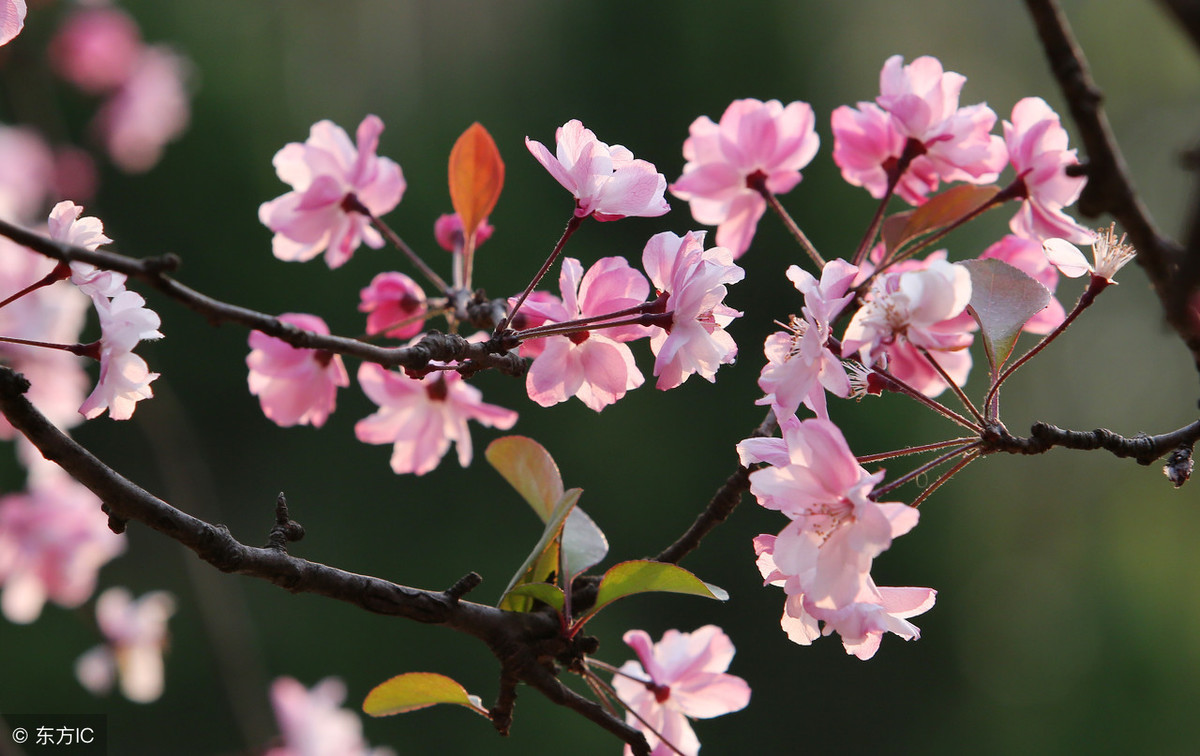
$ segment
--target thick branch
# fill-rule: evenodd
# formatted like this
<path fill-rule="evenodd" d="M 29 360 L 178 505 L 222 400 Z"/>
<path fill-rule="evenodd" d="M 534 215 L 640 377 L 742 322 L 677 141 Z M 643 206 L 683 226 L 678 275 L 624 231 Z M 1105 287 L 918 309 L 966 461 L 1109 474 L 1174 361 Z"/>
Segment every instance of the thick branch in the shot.
<path fill-rule="evenodd" d="M 472 343 L 457 335 L 432 332 L 412 347 L 385 348 L 354 339 L 305 331 L 270 315 L 217 300 L 180 283 L 165 274 L 178 268 L 179 260 L 173 255 L 139 260 L 109 251 L 86 249 L 60 243 L 0 220 L 0 234 L 53 259 L 65 262 L 81 261 L 140 280 L 204 316 L 212 323 L 233 322 L 282 340 L 298 348 L 321 349 L 390 367 L 400 367 L 417 371 L 427 368 L 431 360 L 470 362 L 473 368 L 493 368 L 510 375 L 522 376 L 527 368 L 525 361 L 498 345 L 487 343 Z"/>
<path fill-rule="evenodd" d="M 1174 241 L 1160 234 L 1136 193 L 1123 157 L 1114 138 L 1102 105 L 1103 95 L 1093 82 L 1085 59 L 1073 36 L 1065 17 L 1054 0 L 1026 0 L 1052 70 L 1066 99 L 1087 153 L 1086 174 L 1089 179 L 1077 206 L 1084 215 L 1095 217 L 1107 212 L 1117 219 L 1138 251 L 1137 260 L 1146 272 L 1164 308 L 1166 319 L 1183 338 L 1200 370 L 1200 335 L 1188 315 L 1188 301 L 1198 282 L 1183 275 L 1184 250 Z"/>
<path fill-rule="evenodd" d="M 1127 438 L 1103 428 L 1090 431 L 1074 431 L 1061 429 L 1048 423 L 1037 423 L 1031 427 L 1030 437 L 1013 436 L 1001 426 L 988 427 L 981 436 L 983 443 L 983 453 L 1002 452 L 1027 455 L 1043 453 L 1053 447 L 1059 447 L 1081 450 L 1103 449 L 1118 457 L 1133 458 L 1143 465 L 1148 465 L 1179 446 L 1193 446 L 1200 438 L 1200 419 L 1190 424 L 1172 432 L 1151 436 L 1140 434 L 1132 438 Z"/>

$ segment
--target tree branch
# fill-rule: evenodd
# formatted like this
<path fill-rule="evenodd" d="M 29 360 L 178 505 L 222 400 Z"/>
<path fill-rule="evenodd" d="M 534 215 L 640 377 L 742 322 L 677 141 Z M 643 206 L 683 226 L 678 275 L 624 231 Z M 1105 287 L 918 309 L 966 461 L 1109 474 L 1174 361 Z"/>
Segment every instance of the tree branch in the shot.
<path fill-rule="evenodd" d="M 1001 426 L 989 426 L 981 436 L 983 454 L 999 452 L 1027 455 L 1040 454 L 1054 447 L 1082 450 L 1103 449 L 1120 458 L 1134 458 L 1139 464 L 1148 465 L 1180 446 L 1192 447 L 1200 438 L 1200 419 L 1190 424 L 1172 432 L 1151 436 L 1140 434 L 1130 439 L 1103 428 L 1090 431 L 1075 431 L 1062 429 L 1047 423 L 1037 423 L 1032 426 L 1029 437 L 1014 436 Z"/>
<path fill-rule="evenodd" d="M 1136 192 L 1102 105 L 1103 95 L 1093 82 L 1085 59 L 1056 0 L 1026 0 L 1044 50 L 1082 138 L 1087 155 L 1085 170 L 1088 180 L 1078 203 L 1081 212 L 1092 218 L 1107 212 L 1117 219 L 1138 251 L 1137 260 L 1145 271 L 1163 306 L 1166 319 L 1179 334 L 1191 352 L 1196 367 L 1200 371 L 1200 331 L 1188 312 L 1189 301 L 1200 286 L 1200 265 L 1185 265 L 1185 251 L 1178 243 L 1159 233 Z M 1191 255 L 1200 254 L 1200 250 L 1192 250 Z"/>

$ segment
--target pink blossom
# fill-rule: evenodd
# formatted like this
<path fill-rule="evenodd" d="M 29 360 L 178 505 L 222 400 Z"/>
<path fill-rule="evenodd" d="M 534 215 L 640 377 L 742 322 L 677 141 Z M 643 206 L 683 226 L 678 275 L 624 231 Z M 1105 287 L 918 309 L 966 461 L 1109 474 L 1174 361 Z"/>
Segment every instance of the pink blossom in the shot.
<path fill-rule="evenodd" d="M 833 111 L 831 121 L 834 138 L 833 158 L 847 183 L 867 189 L 872 197 L 879 199 L 886 194 L 889 179 L 888 170 L 901 156 L 907 142 L 888 113 L 873 103 L 859 101 L 857 109 L 842 105 Z M 914 205 L 922 203 L 926 195 L 938 187 L 939 178 L 936 170 L 930 162 L 922 156 L 914 158 L 894 189 L 900 197 Z"/>
<path fill-rule="evenodd" d="M 895 270 L 878 277 L 872 287 L 867 301 L 852 318 L 843 337 L 843 357 L 857 352 L 864 365 L 871 367 L 880 361 L 896 377 L 929 396 L 935 396 L 947 387 L 921 354 L 918 349 L 927 350 L 956 382 L 964 381 L 970 368 L 969 355 L 965 350 L 973 340 L 971 320 L 963 314 L 971 296 L 971 278 L 966 268 L 931 255 L 919 264 L 923 267 Z"/>
<path fill-rule="evenodd" d="M 308 261 L 324 251 L 327 264 L 333 269 L 347 262 L 361 243 L 373 248 L 383 247 L 383 238 L 365 215 L 345 209 L 345 202 L 351 194 L 377 218 L 389 212 L 401 201 L 406 185 L 400 166 L 390 159 L 376 156 L 376 151 L 384 125 L 377 116 L 368 115 L 358 127 L 355 146 L 340 127 L 327 120 L 314 124 L 305 143 L 289 143 L 274 156 L 273 163 L 280 179 L 291 186 L 294 190 L 259 206 L 259 220 L 274 232 L 273 251 L 278 259 L 290 261 Z"/>
<path fill-rule="evenodd" d="M 253 330 L 248 338 L 251 351 L 245 360 L 249 369 L 248 382 L 250 394 L 258 396 L 265 416 L 281 427 L 310 424 L 320 428 L 335 408 L 337 388 L 349 386 L 349 377 L 340 355 L 323 350 L 296 348 L 284 341 Z M 279 315 L 280 321 L 317 334 L 328 335 L 331 331 L 322 319 L 314 315 L 295 313 Z"/>
<path fill-rule="evenodd" d="M 1010 234 L 990 246 L 980 255 L 980 259 L 998 259 L 1011 265 L 1042 284 L 1053 296 L 1059 279 L 1058 271 L 1047 259 L 1041 244 L 1034 240 Z M 1046 307 L 1035 315 L 1024 325 L 1023 330 L 1033 334 L 1047 334 L 1063 322 L 1065 315 L 1065 311 L 1060 301 L 1052 296 Z"/>
<path fill-rule="evenodd" d="M 367 334 L 372 335 L 383 332 L 389 338 L 408 339 L 424 330 L 426 307 L 424 290 L 410 277 L 399 272 L 384 272 L 376 275 L 368 286 L 360 291 L 359 311 L 368 313 L 367 322 Z"/>
<path fill-rule="evenodd" d="M 719 365 L 733 363 L 738 348 L 724 328 L 742 314 L 722 303 L 727 292 L 726 285 L 742 280 L 745 271 L 734 263 L 731 251 L 723 247 L 703 248 L 704 232 L 688 232 L 683 238 L 667 231 L 650 238 L 643 252 L 643 268 L 660 295 L 666 295 L 666 310 L 671 316 L 670 324 L 662 328 L 652 326 L 651 349 L 656 356 L 654 375 L 658 376 L 657 389 L 664 390 L 675 388 L 694 372 L 712 383 Z"/>
<path fill-rule="evenodd" d="M 550 292 L 538 290 L 531 292 L 518 312 L 512 324 L 514 330 L 519 331 L 541 326 L 548 322 L 550 316 L 542 313 L 558 313 L 563 309 L 562 300 Z M 518 354 L 522 357 L 537 358 L 544 350 L 548 339 L 528 339 L 520 343 Z M 516 296 L 508 298 L 508 306 L 511 311 L 517 300 Z"/>
<path fill-rule="evenodd" d="M 682 175 L 670 188 L 674 195 L 690 203 L 693 216 L 698 223 L 717 226 L 716 244 L 732 250 L 735 259 L 746 251 L 754 235 L 757 223 L 766 209 L 766 200 L 747 182 L 760 179 L 771 194 L 783 194 L 795 187 L 801 180 L 800 170 L 807 166 L 817 152 L 819 139 L 815 131 L 813 110 L 807 102 L 793 102 L 785 107 L 776 99 L 765 103 L 755 99 L 742 99 L 729 104 L 717 125 L 705 115 L 696 119 L 689 128 L 689 137 L 682 146 L 686 162 Z"/>
<path fill-rule="evenodd" d="M 47 599 L 68 609 L 79 606 L 93 594 L 99 569 L 125 549 L 125 536 L 112 533 L 98 497 L 49 463 L 42 462 L 46 467 L 30 475 L 28 491 L 0 497 L 0 601 L 0 609 L 11 622 L 26 624 L 37 620 Z"/>
<path fill-rule="evenodd" d="M 19 34 L 23 27 L 27 9 L 25 0 L 0 0 L 0 45 L 7 44 Z"/>
<path fill-rule="evenodd" d="M 270 697 L 280 729 L 283 745 L 269 749 L 265 756 L 385 756 L 392 753 L 388 748 L 371 749 L 363 739 L 361 722 L 354 712 L 340 707 L 346 697 L 346 686 L 337 678 L 326 678 L 308 690 L 292 677 L 279 677 L 271 684 Z"/>
<path fill-rule="evenodd" d="M 1086 182 L 1086 176 L 1069 176 L 1065 169 L 1078 163 L 1075 150 L 1067 150 L 1068 134 L 1060 123 L 1059 117 L 1041 98 L 1029 97 L 1019 101 L 1012 110 L 1012 122 L 1003 122 L 1003 131 L 1011 162 L 1026 190 L 1025 199 L 1017 213 L 1009 223 L 1014 234 L 1037 240 L 1059 237 L 1075 243 L 1090 243 L 1093 237 L 1092 232 L 1064 213 L 1063 208 L 1072 204 L 1077 200 Z"/>
<path fill-rule="evenodd" d="M 175 610 L 174 598 L 166 591 L 151 591 L 135 601 L 128 590 L 119 587 L 106 590 L 96 601 L 96 619 L 106 643 L 87 652 L 78 659 L 75 666 L 77 680 L 93 694 L 102 695 L 111 690 L 115 678 L 119 678 L 121 691 L 126 698 L 137 703 L 147 703 L 157 700 L 162 694 L 164 683 L 163 655 L 168 639 L 166 623 Z"/>
<path fill-rule="evenodd" d="M 839 259 L 825 264 L 820 283 L 812 275 L 795 265 L 788 267 L 787 276 L 805 297 L 805 305 L 801 310 L 803 318 L 793 317 L 788 330 L 774 333 L 767 337 L 764 349 L 768 361 L 761 372 L 758 384 L 766 395 L 755 403 L 772 405 L 778 417 L 794 414 L 802 402 L 821 417 L 827 417 L 825 390 L 843 398 L 850 395 L 851 387 L 842 361 L 826 345 L 831 333 L 831 324 L 853 297 L 849 290 L 858 272 L 857 267 Z"/>
<path fill-rule="evenodd" d="M 534 361 L 527 375 L 526 387 L 530 398 L 542 406 L 551 406 L 576 395 L 589 408 L 598 411 L 613 403 L 644 382 L 626 342 L 646 335 L 646 328 L 634 326 L 586 331 L 568 336 L 550 336 L 540 340 L 545 342 L 542 352 Z M 580 262 L 573 258 L 564 258 L 560 278 L 561 302 L 525 305 L 550 323 L 599 316 L 637 306 L 645 301 L 650 289 L 646 279 L 620 256 L 599 259 L 584 275 Z"/>
<path fill-rule="evenodd" d="M 130 75 L 121 87 L 102 107 L 96 117 L 95 126 L 110 158 L 117 167 L 129 173 L 142 173 L 153 167 L 161 157 L 166 144 L 180 137 L 190 121 L 190 103 L 186 84 L 189 73 L 189 64 L 182 56 L 163 46 L 151 46 L 143 49 Z"/>
<path fill-rule="evenodd" d="M 608 221 L 630 216 L 653 217 L 665 214 L 670 208 L 664 198 L 666 178 L 646 161 L 634 158 L 632 152 L 620 145 L 608 145 L 598 140 L 593 132 L 583 127 L 580 121 L 572 120 L 556 130 L 556 153 L 552 154 L 543 144 L 526 137 L 526 147 L 554 178 L 576 198 L 575 216 L 581 218 L 592 216 L 601 221 Z"/>
<path fill-rule="evenodd" d="M 11 222 L 24 223 L 40 216 L 46 203 L 54 192 L 55 168 L 53 152 L 39 133 L 29 128 L 0 126 L 0 217 Z"/>
<path fill-rule="evenodd" d="M 94 251 L 101 245 L 113 242 L 103 232 L 103 224 L 97 217 L 81 217 L 83 208 L 70 201 L 62 201 L 55 205 L 48 218 L 48 229 L 50 237 L 57 241 Z M 96 302 L 102 297 L 110 299 L 125 290 L 126 275 L 120 273 L 99 269 L 88 263 L 73 260 L 70 264 L 72 283 Z"/>
<path fill-rule="evenodd" d="M 1109 228 L 1094 236 L 1091 245 L 1094 264 L 1088 263 L 1079 249 L 1065 239 L 1053 238 L 1045 240 L 1042 245 L 1046 259 L 1064 275 L 1073 278 L 1089 273 L 1095 278 L 1102 279 L 1113 285 L 1116 273 L 1137 255 L 1134 246 L 1125 243 L 1125 234 L 1117 239 L 1114 222 Z"/>
<path fill-rule="evenodd" d="M 741 710 L 748 704 L 751 692 L 749 686 L 742 678 L 726 673 L 735 651 L 729 637 L 717 626 L 706 625 L 690 633 L 668 630 L 658 643 L 653 643 L 649 635 L 641 630 L 630 630 L 622 638 L 636 653 L 640 661 L 627 661 L 612 681 L 618 697 L 633 710 L 625 717 L 628 724 L 643 731 L 652 749 L 652 756 L 665 756 L 677 753 L 695 756 L 701 748 L 687 718 L 711 718 Z M 626 756 L 632 753 L 628 744 L 625 749 Z"/>
<path fill-rule="evenodd" d="M 361 442 L 372 444 L 394 444 L 390 467 L 398 474 L 412 473 L 422 475 L 434 469 L 448 450 L 452 441 L 456 443 L 460 465 L 466 467 L 472 459 L 472 446 L 467 421 L 474 420 L 486 426 L 508 429 L 516 422 L 517 412 L 482 402 L 480 389 L 466 383 L 458 373 L 451 371 L 434 371 L 422 378 L 415 379 L 372 363 L 363 363 L 358 372 L 358 381 L 364 392 L 381 409 L 356 424 L 354 433 Z"/>
<path fill-rule="evenodd" d="M 132 74 L 143 48 L 138 25 L 127 13 L 114 7 L 100 6 L 81 8 L 71 13 L 59 28 L 50 43 L 48 53 L 51 65 L 58 74 L 85 92 L 100 94 L 122 86 Z"/>
<path fill-rule="evenodd" d="M 439 246 L 448 251 L 453 252 L 461 250 L 465 243 L 462 221 L 457 213 L 442 214 L 435 223 L 434 230 L 435 238 Z M 485 219 L 481 220 L 476 231 L 475 242 L 477 248 L 491 237 L 494 232 L 494 227 Z"/>
<path fill-rule="evenodd" d="M 92 392 L 80 407 L 79 412 L 89 419 L 93 419 L 107 411 L 113 420 L 126 420 L 132 416 L 136 402 L 154 396 L 149 384 L 160 375 L 150 372 L 144 360 L 132 351 L 140 341 L 162 338 L 162 334 L 157 330 L 161 320 L 155 312 L 145 307 L 145 300 L 135 292 L 123 290 L 110 300 L 105 297 L 93 297 L 100 319 L 102 335 L 100 342 L 100 376 Z"/>

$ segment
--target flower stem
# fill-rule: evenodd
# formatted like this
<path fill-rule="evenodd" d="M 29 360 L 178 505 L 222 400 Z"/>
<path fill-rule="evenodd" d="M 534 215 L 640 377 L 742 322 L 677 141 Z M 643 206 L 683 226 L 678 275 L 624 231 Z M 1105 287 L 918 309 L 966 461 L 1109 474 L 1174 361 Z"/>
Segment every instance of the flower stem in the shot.
<path fill-rule="evenodd" d="M 962 437 L 929 444 L 907 447 L 898 450 L 868 455 L 860 455 L 855 458 L 861 464 L 865 464 L 932 451 L 952 446 L 958 446 L 971 443 L 977 439 L 970 437 Z"/>
<path fill-rule="evenodd" d="M 529 295 L 548 271 L 560 254 L 567 241 L 580 226 L 583 219 L 573 214 L 565 228 L 563 233 L 545 262 L 509 311 L 507 315 L 496 327 L 495 335 L 499 336 L 509 325 Z"/>
<path fill-rule="evenodd" d="M 813 261 L 819 271 L 824 267 L 825 261 L 799 226 L 778 200 L 775 194 L 766 187 L 766 175 L 759 171 L 747 177 L 746 182 L 748 187 L 760 194 L 771 208 L 780 218 L 791 234 Z"/>
<path fill-rule="evenodd" d="M 430 282 L 442 293 L 449 294 L 450 289 L 444 280 L 435 272 L 384 222 L 374 214 L 352 193 L 347 195 L 342 204 L 345 209 L 364 215 L 388 240 L 392 245 L 406 256 Z"/>
<path fill-rule="evenodd" d="M 959 399 L 967 410 L 974 416 L 979 423 L 985 422 L 983 416 L 961 389 L 933 357 L 929 351 L 921 347 L 917 347 L 920 352 Z"/>
<path fill-rule="evenodd" d="M 0 336 L 0 342 L 20 345 L 53 349 L 70 352 L 71 354 L 99 359 L 100 351 L 100 341 L 87 344 L 61 344 L 22 339 L 14 337 Z"/>
<path fill-rule="evenodd" d="M 852 261 L 854 265 L 859 266 L 867 259 L 870 249 L 881 226 L 887 206 L 900 180 L 913 160 L 925 152 L 924 146 L 918 141 L 910 138 L 906 143 L 902 152 L 893 165 L 887 169 L 888 182 L 884 193 L 868 227 L 856 250 Z"/>
<path fill-rule="evenodd" d="M 957 456 L 967 453 L 980 445 L 977 439 L 960 446 L 933 459 L 910 471 L 904 475 L 885 485 L 875 489 L 870 496 L 874 499 L 883 496 L 930 470 Z M 954 470 L 961 469 L 961 465 L 957 465 Z M 945 481 L 939 480 L 938 485 Z M 923 499 L 927 493 L 919 498 Z"/>
<path fill-rule="evenodd" d="M 4 300 L 0 304 L 1 309 L 16 300 L 38 289 L 56 282 L 70 277 L 71 273 L 69 266 L 65 263 L 59 262 L 51 272 L 38 281 L 28 286 Z"/>

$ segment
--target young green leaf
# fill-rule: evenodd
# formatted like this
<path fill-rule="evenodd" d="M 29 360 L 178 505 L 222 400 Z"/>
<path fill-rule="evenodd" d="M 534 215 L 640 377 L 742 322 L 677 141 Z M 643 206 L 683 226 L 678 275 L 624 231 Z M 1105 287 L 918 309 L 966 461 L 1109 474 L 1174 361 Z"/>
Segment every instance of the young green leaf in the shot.
<path fill-rule="evenodd" d="M 690 572 L 673 564 L 646 560 L 634 560 L 616 564 L 606 572 L 600 583 L 595 603 L 589 611 L 576 622 L 576 626 L 581 626 L 605 606 L 623 597 L 648 592 L 669 592 L 695 595 L 724 601 L 728 599 L 728 593 L 718 587 L 705 583 Z"/>
<path fill-rule="evenodd" d="M 562 612 L 565 605 L 565 596 L 562 589 L 555 585 L 547 583 L 525 583 L 514 587 L 506 596 L 518 596 L 532 598 L 547 604 Z"/>
<path fill-rule="evenodd" d="M 604 533 L 581 508 L 576 507 L 569 515 L 563 528 L 561 546 L 564 557 L 564 584 L 589 568 L 603 560 L 608 552 L 608 544 Z"/>
<path fill-rule="evenodd" d="M 513 435 L 497 439 L 488 446 L 485 452 L 486 459 L 528 503 L 543 522 L 548 522 L 565 493 L 559 469 L 548 451 L 534 440 L 526 437 Z"/>
<path fill-rule="evenodd" d="M 392 678 L 380 684 L 369 692 L 363 703 L 363 712 L 374 717 L 387 716 L 416 710 L 443 703 L 461 705 L 487 718 L 491 716 L 478 696 L 469 695 L 463 686 L 451 678 L 435 673 L 405 673 Z"/>
<path fill-rule="evenodd" d="M 582 493 L 582 489 L 571 489 L 566 491 L 546 524 L 541 537 L 530 554 L 505 589 L 499 608 L 515 611 L 529 611 L 532 607 L 532 600 L 526 596 L 510 595 L 514 587 L 523 584 L 545 582 L 558 568 L 560 540 L 561 532 L 567 519 Z"/>

